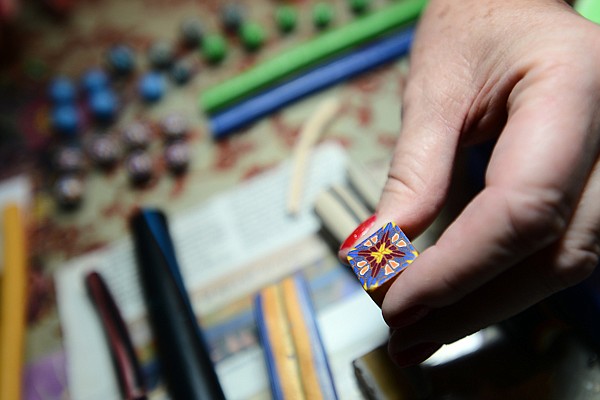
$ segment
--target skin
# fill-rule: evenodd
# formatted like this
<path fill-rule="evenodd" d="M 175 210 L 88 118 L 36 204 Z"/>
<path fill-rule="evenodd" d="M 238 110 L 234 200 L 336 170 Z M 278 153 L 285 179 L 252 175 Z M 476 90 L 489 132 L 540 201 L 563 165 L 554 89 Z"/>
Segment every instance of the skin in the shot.
<path fill-rule="evenodd" d="M 520 312 L 548 296 L 585 279 L 597 266 L 600 252 L 600 170 L 598 159 L 600 148 L 600 76 L 596 64 L 600 57 L 600 27 L 582 18 L 565 2 L 556 0 L 431 0 L 420 22 L 410 61 L 410 73 L 403 100 L 403 124 L 385 188 L 377 212 L 377 221 L 367 236 L 388 221 L 396 221 L 410 238 L 418 235 L 436 218 L 445 202 L 458 148 L 493 137 L 498 137 L 486 174 L 485 188 L 476 195 L 436 242 L 399 276 L 387 293 L 382 304 L 383 317 L 392 329 L 388 351 L 399 365 L 411 365 L 427 359 L 439 347 Z M 340 258 L 345 259 L 347 251 L 340 251 Z"/>

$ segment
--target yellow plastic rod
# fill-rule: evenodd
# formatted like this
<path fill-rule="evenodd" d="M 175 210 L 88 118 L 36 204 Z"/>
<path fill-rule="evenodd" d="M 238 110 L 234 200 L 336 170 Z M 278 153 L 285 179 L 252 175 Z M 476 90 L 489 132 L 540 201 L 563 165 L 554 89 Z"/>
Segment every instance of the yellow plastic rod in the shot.
<path fill-rule="evenodd" d="M 24 345 L 26 321 L 26 300 L 27 257 L 24 216 L 19 206 L 15 204 L 9 204 L 4 209 L 2 215 L 2 235 L 4 243 L 4 270 L 0 295 L 0 400 L 19 400 L 22 396 L 22 372 L 24 353 Z"/>

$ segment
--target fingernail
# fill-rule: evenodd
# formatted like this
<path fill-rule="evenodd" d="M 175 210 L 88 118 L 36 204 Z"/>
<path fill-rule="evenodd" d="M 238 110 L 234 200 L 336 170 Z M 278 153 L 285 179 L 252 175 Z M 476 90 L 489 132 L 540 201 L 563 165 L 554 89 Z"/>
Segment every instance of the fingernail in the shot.
<path fill-rule="evenodd" d="M 413 324 L 420 320 L 429 314 L 431 308 L 426 306 L 416 305 L 409 308 L 397 314 L 390 318 L 386 319 L 386 323 L 390 326 L 394 328 L 402 328 Z"/>
<path fill-rule="evenodd" d="M 440 344 L 427 342 L 419 344 L 397 353 L 390 354 L 394 362 L 400 367 L 406 367 L 418 364 L 424 361 L 434 354 L 441 346 Z"/>
<path fill-rule="evenodd" d="M 374 214 L 364 221 L 359 225 L 357 227 L 345 240 L 340 247 L 340 251 L 346 250 L 353 246 L 373 225 L 376 219 L 376 215 Z"/>

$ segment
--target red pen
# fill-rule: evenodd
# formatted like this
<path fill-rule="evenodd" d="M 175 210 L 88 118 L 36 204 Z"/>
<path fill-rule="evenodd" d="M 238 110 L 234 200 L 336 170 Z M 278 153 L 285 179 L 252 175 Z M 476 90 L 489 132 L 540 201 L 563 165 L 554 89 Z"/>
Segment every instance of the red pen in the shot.
<path fill-rule="evenodd" d="M 109 345 L 113 361 L 123 396 L 125 400 L 147 400 L 146 389 L 142 372 L 132 343 L 127 328 L 108 287 L 101 276 L 98 272 L 92 271 L 86 275 L 85 282 L 88 293 L 100 317 Z"/>

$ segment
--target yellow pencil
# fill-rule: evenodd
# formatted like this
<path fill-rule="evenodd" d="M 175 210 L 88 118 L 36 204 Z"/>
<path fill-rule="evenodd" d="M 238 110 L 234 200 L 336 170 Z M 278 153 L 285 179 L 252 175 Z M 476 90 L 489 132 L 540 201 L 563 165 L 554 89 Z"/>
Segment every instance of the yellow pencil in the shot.
<path fill-rule="evenodd" d="M 21 400 L 22 376 L 25 330 L 27 259 L 24 217 L 19 207 L 15 204 L 10 204 L 4 207 L 2 215 L 2 235 L 4 243 L 4 270 L 0 295 L 0 400 Z"/>

